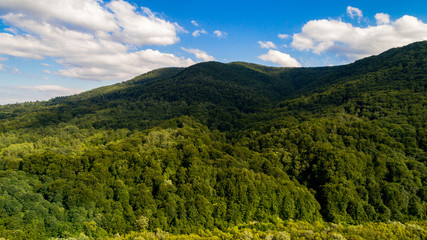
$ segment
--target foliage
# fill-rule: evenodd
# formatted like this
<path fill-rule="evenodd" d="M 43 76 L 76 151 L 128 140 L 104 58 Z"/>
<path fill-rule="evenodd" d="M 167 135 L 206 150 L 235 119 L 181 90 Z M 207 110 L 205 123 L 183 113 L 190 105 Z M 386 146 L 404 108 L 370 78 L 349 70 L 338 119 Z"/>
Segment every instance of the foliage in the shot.
<path fill-rule="evenodd" d="M 320 222 L 310 223 L 299 221 L 288 221 L 278 223 L 266 230 L 259 231 L 260 223 L 244 224 L 222 231 L 218 229 L 211 230 L 201 230 L 196 234 L 192 234 L 168 235 L 163 238 L 157 234 L 152 232 L 133 232 L 122 236 L 118 236 L 108 239 L 115 239 L 119 240 L 126 239 L 148 239 L 189 240 L 199 240 L 204 239 L 208 240 L 221 239 L 227 240 L 228 239 L 255 239 L 278 240 L 301 239 L 326 239 L 330 240 L 351 239 L 417 239 L 421 240 L 427 237 L 426 222 L 409 223 L 403 224 L 399 222 L 375 223 L 367 223 L 359 225 L 346 225 Z"/>
<path fill-rule="evenodd" d="M 427 201 L 427 93 L 427 42 L 419 42 L 344 66 L 317 68 L 272 68 L 246 63 L 202 63 L 186 68 L 159 69 L 126 82 L 76 95 L 42 102 L 0 106 L 0 237 L 15 239 L 45 239 L 52 237 L 67 239 L 96 239 L 114 236 L 118 239 L 317 239 L 422 239 L 426 237 Z"/>

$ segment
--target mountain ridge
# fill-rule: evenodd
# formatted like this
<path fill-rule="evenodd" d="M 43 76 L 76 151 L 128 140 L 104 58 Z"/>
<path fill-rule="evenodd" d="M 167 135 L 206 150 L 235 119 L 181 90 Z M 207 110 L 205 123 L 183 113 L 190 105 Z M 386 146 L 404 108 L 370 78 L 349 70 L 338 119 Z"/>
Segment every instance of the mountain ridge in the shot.
<path fill-rule="evenodd" d="M 284 222 L 303 221 L 307 224 L 325 221 L 344 225 L 394 221 L 422 223 L 427 220 L 427 51 L 427 41 L 398 48 L 345 66 L 314 68 L 273 68 L 245 63 L 202 63 L 186 68 L 170 68 L 155 70 L 125 82 L 68 97 L 62 97 L 45 102 L 0 106 L 0 210 L 0 235 L 13 239 L 39 239 L 75 237 L 82 233 L 95 239 L 129 232 L 161 229 L 176 234 L 233 229 L 238 226 L 254 226 L 268 232 Z"/>
<path fill-rule="evenodd" d="M 425 63 L 426 58 L 417 58 L 417 56 L 421 56 L 426 50 L 425 41 L 414 43 L 402 48 L 394 48 L 378 55 L 372 56 L 358 60 L 353 63 L 337 66 L 321 67 L 299 68 L 270 67 L 251 63 L 241 62 L 222 63 L 213 61 L 200 63 L 194 65 L 186 68 L 166 68 L 154 70 L 148 73 L 138 76 L 131 80 L 120 83 L 118 85 L 125 83 L 131 83 L 140 82 L 140 79 L 151 78 L 147 76 L 166 71 L 173 73 L 169 75 L 161 76 L 155 79 L 175 77 L 176 74 L 182 74 L 186 71 L 191 71 L 196 68 L 204 68 L 212 72 L 204 74 L 215 74 L 215 70 L 213 73 L 213 66 L 220 66 L 224 67 L 231 66 L 241 66 L 273 77 L 275 75 L 286 74 L 290 71 L 295 71 L 300 72 L 309 69 L 323 71 L 335 69 L 340 69 L 348 75 L 352 75 L 352 68 L 360 74 L 364 74 L 378 70 L 382 67 L 392 67 L 405 62 L 415 60 L 417 64 Z M 397 63 L 386 59 L 393 59 L 403 48 L 406 52 L 415 49 L 420 52 L 417 54 L 409 54 L 406 56 L 416 56 L 411 59 L 400 59 Z M 287 81 L 286 76 L 275 76 L 276 80 Z M 274 74 L 262 70 L 260 69 L 267 69 L 274 72 Z M 336 73 L 339 77 L 344 73 Z M 372 62 L 376 62 L 376 64 L 369 64 Z M 221 71 L 226 71 L 228 70 L 221 69 Z M 208 68 L 211 64 L 211 69 Z M 228 75 L 233 73 L 228 72 Z M 250 85 L 250 82 L 246 83 Z M 221 72 L 217 70 L 216 72 Z M 381 62 L 381 64 L 377 63 Z"/>

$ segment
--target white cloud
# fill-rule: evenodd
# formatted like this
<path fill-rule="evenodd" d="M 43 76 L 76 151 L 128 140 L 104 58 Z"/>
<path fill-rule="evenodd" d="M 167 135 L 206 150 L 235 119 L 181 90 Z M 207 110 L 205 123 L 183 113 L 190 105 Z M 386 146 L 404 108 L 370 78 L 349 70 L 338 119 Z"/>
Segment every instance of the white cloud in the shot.
<path fill-rule="evenodd" d="M 12 33 L 15 35 L 18 35 L 19 34 L 17 29 L 13 28 L 5 28 L 4 31 Z"/>
<path fill-rule="evenodd" d="M 301 65 L 296 59 L 292 58 L 289 54 L 283 53 L 279 51 L 275 50 L 269 50 L 268 53 L 260 56 L 258 56 L 258 58 L 264 61 L 268 61 L 279 64 L 280 66 L 285 67 L 301 67 Z"/>
<path fill-rule="evenodd" d="M 69 68 L 57 71 L 59 75 L 75 78 L 86 79 L 114 80 L 119 79 L 128 79 L 139 74 L 147 72 L 151 70 L 167 66 L 185 67 L 195 63 L 193 60 L 175 56 L 175 55 L 167 53 L 163 53 L 157 50 L 148 49 L 129 53 L 120 53 L 105 55 L 101 54 L 92 56 L 90 57 L 80 56 L 72 58 L 66 58 L 56 61 L 59 63 L 66 66 L 70 66 Z"/>
<path fill-rule="evenodd" d="M 26 102 L 27 101 L 31 101 L 30 99 L 20 98 L 12 98 L 6 95 L 2 95 L 0 98 L 0 105 L 11 104 Z"/>
<path fill-rule="evenodd" d="M 51 71 L 45 69 L 45 70 L 42 71 L 47 74 L 51 74 Z"/>
<path fill-rule="evenodd" d="M 130 44 L 143 45 L 151 44 L 158 45 L 167 45 L 175 43 L 180 40 L 175 33 L 182 28 L 175 23 L 172 23 L 157 17 L 147 8 L 143 8 L 139 11 L 129 3 L 122 0 L 114 0 L 104 6 L 103 2 L 98 0 L 75 0 L 71 1 L 67 0 L 5 0 L 0 2 L 0 7 L 14 13 L 22 14 L 32 19 L 37 19 L 41 22 L 54 22 L 61 26 L 71 26 L 71 29 L 86 31 L 96 32 L 100 31 L 113 34 L 122 41 Z"/>
<path fill-rule="evenodd" d="M 191 23 L 195 26 L 199 26 L 199 24 L 194 20 L 192 20 Z"/>
<path fill-rule="evenodd" d="M 201 50 L 197 49 L 189 49 L 182 47 L 181 49 L 184 51 L 192 54 L 195 55 L 196 58 L 205 61 L 214 61 L 215 59 L 214 57 L 209 55 L 205 52 Z"/>
<path fill-rule="evenodd" d="M 18 68 L 14 67 L 12 69 L 12 73 L 17 74 L 22 74 L 22 73 Z"/>
<path fill-rule="evenodd" d="M 216 37 L 220 38 L 228 36 L 227 35 L 227 33 L 219 30 L 216 30 L 212 33 L 215 33 L 213 34 L 217 36 Z"/>
<path fill-rule="evenodd" d="M 269 41 L 258 41 L 258 43 L 262 49 L 263 48 L 269 49 L 272 48 L 277 48 L 273 42 Z"/>
<path fill-rule="evenodd" d="M 278 34 L 277 37 L 281 39 L 286 39 L 290 37 L 288 34 Z"/>
<path fill-rule="evenodd" d="M 46 67 L 50 67 L 52 65 L 45 63 L 41 63 L 41 65 Z"/>
<path fill-rule="evenodd" d="M 388 24 L 390 23 L 390 16 L 387 14 L 381 13 L 377 13 L 375 16 L 376 22 L 377 20 L 377 25 Z"/>
<path fill-rule="evenodd" d="M 192 33 L 192 34 L 194 37 L 198 37 L 202 34 L 207 34 L 207 32 L 203 29 L 199 30 L 197 30 Z"/>
<path fill-rule="evenodd" d="M 347 15 L 351 17 L 353 19 L 355 17 L 359 18 L 363 17 L 362 11 L 359 9 L 354 7 L 348 6 L 347 9 Z"/>
<path fill-rule="evenodd" d="M 7 58 L 1 57 L 0 56 L 0 61 L 7 61 Z M 0 71 L 4 70 L 3 69 L 3 65 L 1 63 L 0 65 Z"/>
<path fill-rule="evenodd" d="M 2 0 L 0 3 L 0 8 L 13 12 L 22 13 L 37 19 L 41 19 L 45 21 L 53 20 L 72 25 L 74 27 L 96 31 L 104 31 L 109 32 L 118 30 L 120 28 L 114 19 L 116 17 L 99 3 L 102 1 L 92 0 L 75 0 L 71 1 L 67 0 Z"/>
<path fill-rule="evenodd" d="M 332 52 L 338 56 L 349 60 L 353 60 L 380 53 L 391 48 L 403 46 L 416 41 L 427 40 L 427 25 L 413 16 L 406 15 L 393 22 L 375 26 L 368 26 L 364 28 L 360 27 L 356 27 L 351 24 L 336 20 L 312 20 L 305 24 L 301 33 L 294 34 L 291 45 L 299 50 L 310 50 L 318 54 L 325 52 Z"/>
<path fill-rule="evenodd" d="M 17 35 L 0 31 L 0 54 L 26 58 L 41 59 L 52 57 L 63 66 L 56 74 L 82 79 L 101 80 L 125 80 L 156 68 L 172 66 L 186 66 L 194 64 L 193 60 L 179 57 L 147 48 L 142 50 L 141 45 L 167 45 L 176 43 L 179 39 L 177 33 L 184 30 L 177 24 L 167 21 L 158 17 L 148 9 L 143 7 L 138 10 L 133 6 L 121 0 L 114 0 L 105 5 L 101 0 L 77 0 L 73 1 L 59 0 L 6 0 L 0 2 L 0 7 L 10 12 L 0 17 L 6 25 L 19 30 Z M 61 7 L 53 8 L 57 5 Z"/>
<path fill-rule="evenodd" d="M 65 95 L 69 95 L 79 93 L 83 91 L 83 90 L 80 89 L 68 88 L 62 86 L 54 85 L 41 85 L 37 86 L 20 86 L 15 88 L 33 91 L 43 92 L 47 92 L 52 94 L 52 96 L 56 96 L 60 95 L 64 96 Z"/>
<path fill-rule="evenodd" d="M 137 12 L 134 6 L 121 0 L 111 2 L 106 6 L 113 12 L 118 24 L 121 28 L 121 31 L 114 31 L 113 36 L 117 38 L 122 42 L 137 45 L 168 45 L 173 44 L 179 41 L 179 39 L 176 34 L 179 31 L 183 29 L 178 25 L 156 17 L 148 8 L 141 7 L 142 12 Z"/>
<path fill-rule="evenodd" d="M 0 86 L 0 104 L 7 104 L 21 102 L 40 100 L 48 100 L 55 97 L 60 96 L 65 96 L 80 93 L 85 91 L 81 89 L 69 88 L 65 87 L 56 85 L 40 85 L 36 86 Z"/>

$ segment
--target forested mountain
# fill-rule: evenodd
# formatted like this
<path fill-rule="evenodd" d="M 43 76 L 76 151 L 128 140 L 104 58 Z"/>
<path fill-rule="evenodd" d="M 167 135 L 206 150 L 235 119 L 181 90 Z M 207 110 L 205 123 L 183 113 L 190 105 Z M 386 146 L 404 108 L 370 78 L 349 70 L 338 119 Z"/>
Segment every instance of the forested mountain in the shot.
<path fill-rule="evenodd" d="M 427 236 L 424 228 L 427 214 L 427 40 L 398 48 L 342 66 L 311 68 L 276 68 L 241 62 L 227 63 L 209 62 L 196 64 L 187 68 L 168 68 L 156 70 L 122 83 L 96 89 L 73 96 L 56 98 L 49 101 L 0 106 L 0 237 L 15 239 L 36 239 L 84 236 L 97 238 L 140 231 L 165 231 L 175 234 L 199 233 L 203 231 L 227 231 L 230 227 L 251 224 L 263 231 L 272 230 L 284 221 L 329 222 L 344 224 L 396 221 L 402 222 L 415 221 L 414 228 L 405 228 L 409 237 L 422 239 Z"/>

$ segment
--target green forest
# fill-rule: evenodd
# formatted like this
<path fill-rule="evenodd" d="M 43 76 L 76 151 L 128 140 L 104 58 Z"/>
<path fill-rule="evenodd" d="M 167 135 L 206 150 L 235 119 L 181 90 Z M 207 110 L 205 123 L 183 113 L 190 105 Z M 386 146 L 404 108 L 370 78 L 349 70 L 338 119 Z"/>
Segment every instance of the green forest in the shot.
<path fill-rule="evenodd" d="M 268 239 L 427 239 L 427 40 L 398 48 L 342 66 L 307 68 L 276 68 L 241 62 L 228 63 L 210 62 L 201 63 L 185 68 L 168 68 L 155 70 L 128 81 L 75 95 L 43 101 L 0 106 L 0 239 Z"/>

